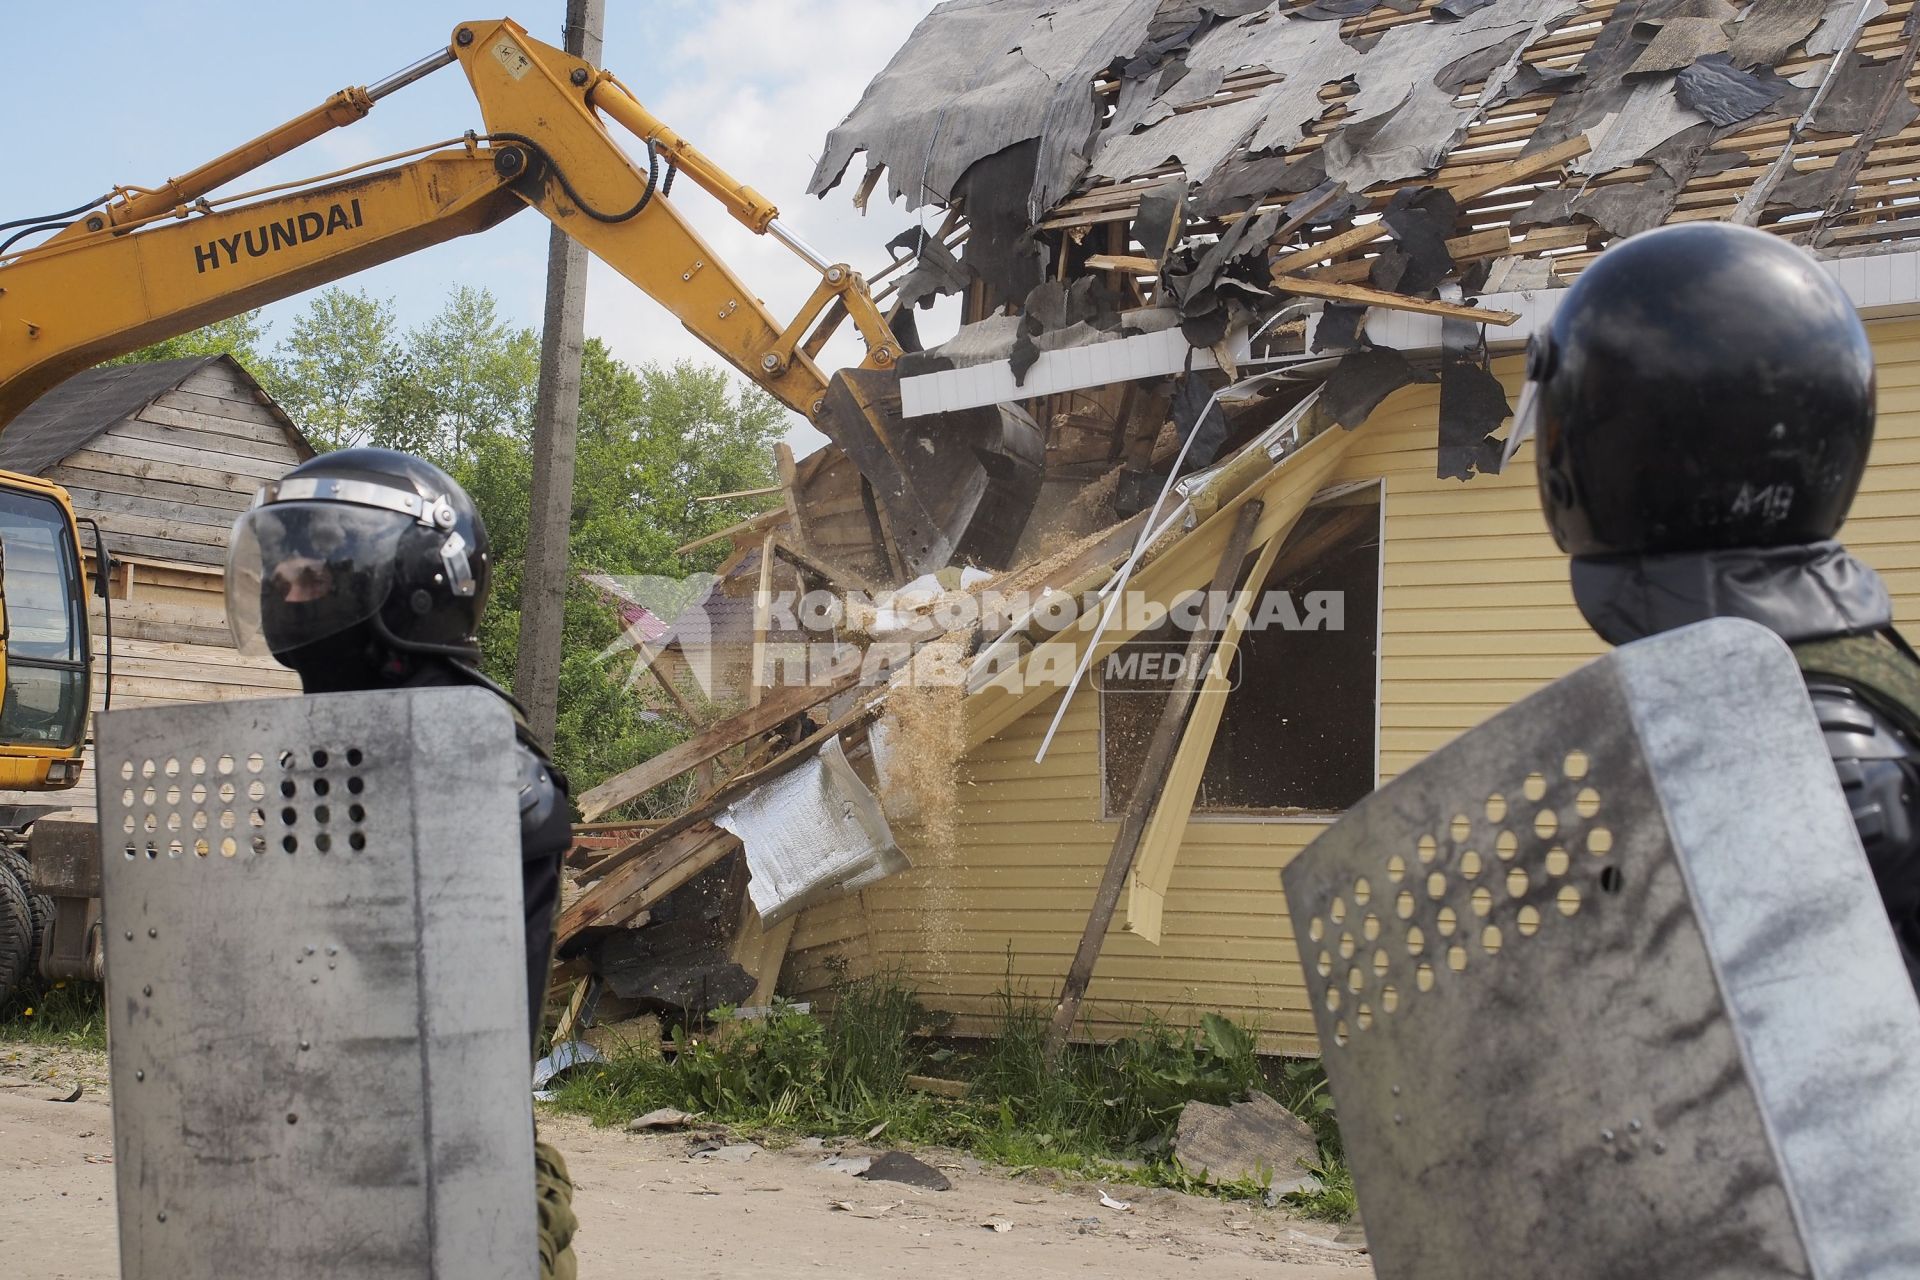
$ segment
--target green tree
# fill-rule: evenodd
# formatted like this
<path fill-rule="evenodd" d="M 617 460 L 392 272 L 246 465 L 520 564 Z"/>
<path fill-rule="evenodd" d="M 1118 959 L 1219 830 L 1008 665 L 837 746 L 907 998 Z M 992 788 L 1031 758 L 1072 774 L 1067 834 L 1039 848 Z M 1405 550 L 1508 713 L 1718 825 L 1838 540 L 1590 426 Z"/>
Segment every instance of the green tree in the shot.
<path fill-rule="evenodd" d="M 375 299 L 365 293 L 332 286 L 313 297 L 291 323 L 288 337 L 275 346 L 275 365 L 267 388 L 322 451 L 366 443 L 375 430 L 378 412 L 403 356 L 392 302 Z"/>
<path fill-rule="evenodd" d="M 416 441 L 430 422 L 436 451 L 444 457 L 461 457 L 488 433 L 529 434 L 538 382 L 539 340 L 533 329 L 514 329 L 499 318 L 496 300 L 488 290 L 462 286 L 454 288 L 441 312 L 433 320 L 406 334 L 404 367 L 397 372 L 406 386 L 396 389 L 394 407 L 405 406 L 408 418 L 388 420 L 384 426 L 395 439 L 402 433 Z"/>
<path fill-rule="evenodd" d="M 190 332 L 160 341 L 104 362 L 107 366 L 152 362 L 187 357 L 230 353 L 258 378 L 271 371 L 272 361 L 263 348 L 266 329 L 255 310 L 224 319 Z"/>
<path fill-rule="evenodd" d="M 570 556 L 555 754 L 580 791 L 670 745 L 689 728 L 656 715 L 643 685 L 630 684 L 631 661 L 618 658 L 622 624 L 615 608 L 582 580 L 585 574 L 676 577 L 713 569 L 729 552 L 723 543 L 681 557 L 674 550 L 764 508 L 764 501 L 695 502 L 698 497 L 773 483 L 772 447 L 785 431 L 785 412 L 773 399 L 716 367 L 688 363 L 630 368 L 593 338 L 584 351 L 577 468 L 570 515 Z M 251 314 L 150 349 L 153 358 L 233 349 L 322 449 L 365 443 L 415 452 L 446 468 L 475 497 L 494 545 L 495 585 L 480 637 L 486 673 L 507 686 L 515 669 L 532 466 L 531 425 L 538 378 L 538 336 L 501 320 L 495 299 L 484 289 L 460 287 L 428 323 L 402 332 L 390 303 L 338 287 L 316 294 L 290 323 L 288 336 L 266 356 L 263 328 Z"/>
<path fill-rule="evenodd" d="M 652 716 L 639 690 L 629 686 L 630 661 L 607 659 L 622 631 L 617 611 L 582 580 L 584 574 L 679 576 L 712 567 L 727 553 L 724 545 L 706 548 L 690 557 L 676 555 L 674 548 L 732 524 L 748 512 L 735 503 L 697 503 L 695 496 L 758 487 L 773 480 L 772 446 L 784 430 L 784 410 L 763 392 L 734 389 L 724 371 L 689 363 L 636 370 L 613 358 L 601 341 L 592 339 L 584 351 L 578 453 L 570 521 L 570 578 L 566 598 L 555 757 L 581 790 L 663 749 L 686 731 Z M 532 451 L 526 438 L 495 431 L 450 468 L 477 499 L 498 551 L 496 589 L 483 640 L 487 671 L 503 684 L 512 678 L 517 646 L 521 577 L 526 541 Z"/>

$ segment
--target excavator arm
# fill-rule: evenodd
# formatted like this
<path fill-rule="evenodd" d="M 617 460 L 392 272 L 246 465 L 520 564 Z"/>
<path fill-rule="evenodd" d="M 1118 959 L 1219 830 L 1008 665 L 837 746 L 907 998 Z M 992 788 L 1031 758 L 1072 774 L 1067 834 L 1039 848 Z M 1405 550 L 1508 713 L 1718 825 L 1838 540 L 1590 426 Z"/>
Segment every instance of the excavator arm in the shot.
<path fill-rule="evenodd" d="M 1044 448 L 1037 426 L 1018 410 L 990 409 L 901 420 L 895 366 L 902 349 L 859 274 L 812 251 L 780 222 L 776 207 L 651 114 L 614 75 L 531 37 L 510 19 L 459 25 L 447 48 L 370 87 L 345 89 L 309 112 L 156 188 L 120 188 L 37 245 L 12 253 L 0 242 L 0 429 L 49 387 L 102 360 L 496 223 L 530 205 L 660 303 L 732 366 L 820 428 L 859 468 L 871 500 L 874 542 L 896 572 L 918 574 L 964 556 L 1000 564 L 1011 552 L 1037 491 Z M 478 100 L 485 131 L 300 183 L 228 195 L 214 194 L 260 165 L 366 115 L 382 97 L 457 61 Z M 783 324 L 709 247 L 668 197 L 676 177 L 696 183 L 745 227 L 779 240 L 818 273 L 818 284 L 798 314 Z M 862 366 L 827 378 L 815 361 L 836 328 L 849 319 L 867 347 Z M 640 141 L 644 164 L 615 141 L 613 125 Z"/>
<path fill-rule="evenodd" d="M 646 111 L 610 74 L 529 37 L 515 22 L 501 20 L 460 26 L 449 49 L 370 89 L 348 89 L 294 120 L 155 190 L 129 189 L 45 243 L 0 264 L 0 425 L 70 374 L 145 344 L 342 277 L 457 236 L 480 232 L 531 204 L 669 309 L 716 352 L 791 407 L 811 418 L 822 412 L 828 381 L 812 361 L 827 335 L 809 333 L 828 312 L 851 317 L 868 347 L 864 368 L 887 368 L 899 349 L 857 272 L 817 257 L 778 223 L 775 206 L 730 176 Z M 207 200 L 208 193 L 320 134 L 362 118 L 380 97 L 454 60 L 464 66 L 479 102 L 488 132 L 383 170 L 252 199 Z M 708 247 L 659 188 L 668 167 L 704 188 L 752 230 L 782 239 L 820 273 L 820 284 L 799 315 L 783 325 Z M 633 131 L 648 148 L 650 164 L 637 165 L 610 135 L 607 120 Z"/>

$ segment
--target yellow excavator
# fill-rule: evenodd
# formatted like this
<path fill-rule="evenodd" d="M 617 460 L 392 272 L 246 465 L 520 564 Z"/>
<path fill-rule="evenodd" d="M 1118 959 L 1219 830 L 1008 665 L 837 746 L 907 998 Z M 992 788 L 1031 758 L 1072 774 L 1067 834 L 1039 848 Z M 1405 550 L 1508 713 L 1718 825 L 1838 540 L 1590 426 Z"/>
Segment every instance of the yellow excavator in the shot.
<path fill-rule="evenodd" d="M 445 48 L 370 86 L 345 89 L 304 114 L 158 187 L 123 186 L 65 213 L 0 222 L 0 430 L 45 391 L 98 362 L 462 235 L 483 231 L 531 206 L 669 310 L 722 357 L 845 449 L 869 484 L 877 536 L 912 569 L 964 547 L 969 521 L 983 537 L 1005 528 L 1008 497 L 982 502 L 980 488 L 1007 487 L 1008 457 L 1015 459 L 1014 506 L 1037 490 L 1037 441 L 1003 442 L 1009 428 L 997 410 L 900 422 L 895 367 L 903 349 L 858 272 L 820 256 L 783 225 L 773 202 L 727 173 L 654 115 L 611 73 L 533 38 L 511 19 L 461 23 Z M 0 704 L 0 790 L 59 790 L 78 780 L 91 681 L 79 524 L 61 488 L 31 477 L 0 472 L 0 627 L 4 627 L 4 702 Z M 367 115 L 381 99 L 455 62 L 466 72 L 486 129 L 294 183 L 225 195 L 224 188 L 273 159 Z M 818 284 L 798 315 L 783 324 L 702 240 L 668 198 L 676 177 L 695 183 L 749 230 L 776 238 L 818 273 Z M 954 473 L 930 474 L 923 455 L 939 458 L 957 446 L 985 461 L 967 509 L 953 507 Z M 849 320 L 867 348 L 862 366 L 827 378 L 815 362 L 828 339 Z M 638 160 L 615 140 L 613 125 L 639 140 Z"/>

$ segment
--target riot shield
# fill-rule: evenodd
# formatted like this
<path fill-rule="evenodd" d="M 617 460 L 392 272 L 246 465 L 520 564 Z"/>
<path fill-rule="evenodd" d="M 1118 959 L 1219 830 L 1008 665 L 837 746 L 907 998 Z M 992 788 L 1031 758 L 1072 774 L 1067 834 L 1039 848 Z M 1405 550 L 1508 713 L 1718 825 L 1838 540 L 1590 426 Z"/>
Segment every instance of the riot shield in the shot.
<path fill-rule="evenodd" d="M 527 1280 L 537 1259 L 513 727 L 507 707 L 490 692 L 469 689 L 344 694 L 103 713 L 97 728 L 110 1045 L 122 1274 L 130 1280 L 173 1280 L 230 1275 L 369 1280 Z"/>
<path fill-rule="evenodd" d="M 1822 1280 L 1891 1280 L 1920 1272 L 1920 1013 L 1791 653 L 1770 633 L 1748 622 L 1717 620 L 1626 646 L 1564 678 L 1454 741 L 1367 799 L 1300 855 L 1282 876 L 1376 1272 L 1384 1280 L 1818 1277 Z"/>

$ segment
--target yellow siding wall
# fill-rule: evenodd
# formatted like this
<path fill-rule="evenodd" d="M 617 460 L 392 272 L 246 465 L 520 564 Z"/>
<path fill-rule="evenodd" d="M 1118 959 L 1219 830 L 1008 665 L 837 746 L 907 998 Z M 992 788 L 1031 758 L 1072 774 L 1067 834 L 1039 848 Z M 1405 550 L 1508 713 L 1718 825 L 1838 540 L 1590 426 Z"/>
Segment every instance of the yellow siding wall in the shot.
<path fill-rule="evenodd" d="M 910 828 L 896 832 L 916 868 L 861 893 L 808 911 L 797 929 L 784 985 L 799 995 L 819 995 L 836 955 L 857 973 L 888 965 L 904 970 L 931 1005 L 956 1013 L 960 1032 L 990 1031 L 995 994 L 1008 984 L 1042 998 L 1055 992 L 1071 958 L 1118 823 L 1100 818 L 1097 704 L 1085 690 L 1077 698 L 1044 764 L 1032 759 L 1058 701 L 1050 700 L 970 755 L 962 770 L 963 826 L 956 850 L 925 850 Z M 1563 560 L 1536 509 L 1530 448 L 1505 475 L 1461 483 L 1433 477 L 1437 389 L 1417 386 L 1397 394 L 1377 411 L 1339 468 L 1334 481 L 1385 478 L 1385 561 L 1382 636 L 1381 776 L 1389 779 L 1453 737 L 1601 651 L 1572 604 Z M 1278 878 L 1279 867 L 1322 830 L 1323 822 L 1191 820 L 1167 896 L 1162 946 L 1154 947 L 1114 927 L 1089 990 L 1087 1013 L 1096 1035 L 1112 1034 L 1151 1012 L 1183 1025 L 1214 1009 L 1256 1025 L 1270 1051 L 1311 1052 L 1316 1048 Z M 1920 620 L 1920 320 L 1870 325 L 1880 357 L 1881 418 L 1869 475 L 1843 538 L 1887 578 L 1903 625 Z M 1512 393 L 1520 365 L 1516 357 L 1495 366 Z"/>

